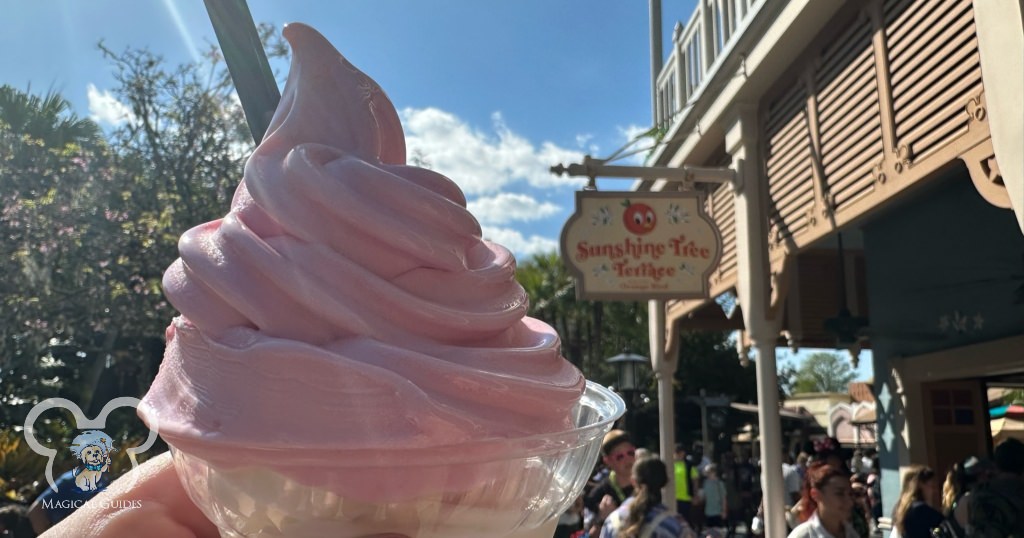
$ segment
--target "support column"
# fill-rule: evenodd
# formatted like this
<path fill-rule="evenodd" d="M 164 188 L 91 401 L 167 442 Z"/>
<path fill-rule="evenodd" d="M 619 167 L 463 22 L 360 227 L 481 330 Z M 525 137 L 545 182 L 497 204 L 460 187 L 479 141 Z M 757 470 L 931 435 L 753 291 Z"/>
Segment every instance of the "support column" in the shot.
<path fill-rule="evenodd" d="M 782 449 L 783 441 L 780 422 L 778 384 L 775 348 L 775 338 L 753 335 L 754 346 L 757 351 L 756 370 L 759 412 L 758 420 L 760 436 L 761 461 L 762 473 L 761 477 L 764 499 L 766 536 L 786 536 L 785 509 L 791 503 L 786 497 L 783 481 L 782 468 Z"/>
<path fill-rule="evenodd" d="M 650 351 L 652 366 L 657 382 L 659 408 L 660 456 L 669 468 L 668 481 L 662 492 L 662 500 L 670 513 L 676 513 L 675 492 L 675 475 L 673 471 L 673 459 L 675 451 L 675 431 L 673 379 L 678 362 L 676 356 L 666 356 L 665 322 L 666 300 L 650 300 L 648 304 L 649 310 L 649 325 Z"/>
<path fill-rule="evenodd" d="M 698 61 L 700 66 L 700 75 L 694 89 L 702 84 L 710 69 L 715 57 L 714 46 L 714 24 L 712 11 L 708 5 L 708 0 L 697 0 L 699 17 L 701 21 L 700 52 Z"/>
<path fill-rule="evenodd" d="M 661 0 L 649 0 L 650 22 L 651 70 L 651 80 L 653 125 L 658 126 L 662 120 L 659 116 L 659 112 L 658 79 L 663 66 L 663 60 L 662 11 Z M 665 106 L 671 107 L 671 103 L 665 103 Z"/>
<path fill-rule="evenodd" d="M 779 332 L 778 322 L 770 318 L 770 302 L 771 290 L 766 208 L 767 192 L 767 180 L 761 177 L 759 148 L 760 144 L 756 106 L 739 103 L 735 109 L 725 137 L 726 150 L 732 157 L 732 165 L 736 172 L 735 196 L 736 236 L 738 251 L 738 296 L 741 306 L 746 330 L 757 353 L 756 368 L 758 396 L 762 485 L 765 519 L 765 536 L 786 537 L 785 507 L 788 503 L 785 495 L 782 474 L 782 436 L 779 409 L 778 381 L 775 348 Z"/>

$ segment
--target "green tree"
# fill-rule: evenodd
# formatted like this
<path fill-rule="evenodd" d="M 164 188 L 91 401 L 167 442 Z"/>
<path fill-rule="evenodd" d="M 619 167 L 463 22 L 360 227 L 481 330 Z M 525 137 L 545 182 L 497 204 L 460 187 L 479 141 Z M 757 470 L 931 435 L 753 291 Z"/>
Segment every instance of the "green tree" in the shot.
<path fill-rule="evenodd" d="M 67 101 L 55 93 L 36 97 L 5 86 L 0 88 L 0 175 L 4 186 L 0 198 L 0 270 L 5 276 L 0 282 L 0 400 L 3 404 L 0 419 L 5 424 L 21 415 L 36 400 L 58 394 L 65 386 L 75 386 L 76 366 L 85 361 L 94 343 L 94 322 L 103 318 L 97 307 L 103 285 L 98 266 L 113 229 L 102 210 L 103 183 L 110 179 L 109 150 L 98 136 L 98 126 L 71 113 Z M 56 356 L 53 351 L 75 340 L 82 355 Z"/>
<path fill-rule="evenodd" d="M 807 357 L 797 369 L 793 386 L 793 393 L 822 392 L 846 392 L 849 383 L 855 379 L 857 375 L 850 363 L 835 353 L 823 352 L 816 352 Z"/>
<path fill-rule="evenodd" d="M 70 103 L 59 94 L 51 91 L 42 96 L 20 91 L 8 85 L 0 86 L 0 119 L 8 133 L 29 137 L 50 148 L 61 148 L 67 145 L 86 145 L 101 140 L 101 133 L 97 124 L 89 119 L 81 118 L 71 112 Z"/>
<path fill-rule="evenodd" d="M 177 240 L 185 229 L 224 215 L 253 145 L 223 62 L 212 49 L 201 64 L 170 66 L 146 50 L 128 49 L 118 54 L 101 46 L 119 82 L 113 93 L 131 110 L 128 119 L 105 138 L 97 125 L 72 113 L 69 103 L 57 94 L 34 95 L 7 87 L 0 88 L 0 174 L 5 188 L 0 192 L 0 269 L 6 277 L 0 282 L 0 385 L 3 402 L 0 419 L 4 425 L 19 423 L 31 404 L 58 394 L 77 402 L 88 413 L 90 405 L 123 395 L 139 396 L 148 386 L 162 357 L 164 328 L 176 312 L 162 296 L 161 275 L 177 255 Z M 267 46 L 272 57 L 286 53 L 277 40 Z M 261 27 L 265 37 L 273 33 L 271 26 Z"/>
<path fill-rule="evenodd" d="M 176 312 L 163 298 L 160 285 L 163 272 L 177 255 L 176 243 L 183 230 L 224 215 L 252 144 L 222 61 L 213 50 L 202 63 L 171 67 L 147 51 L 130 49 L 118 54 L 104 48 L 119 84 L 114 92 L 132 113 L 124 124 L 105 137 L 95 122 L 75 116 L 68 102 L 57 94 L 36 95 L 0 86 L 0 229 L 0 389 L 0 440 L 22 437 L 16 430 L 33 404 L 55 395 L 76 401 L 90 417 L 111 398 L 124 395 L 139 396 L 148 388 L 162 355 L 164 328 Z M 0 445 L 0 487 L 7 489 L 39 479 L 16 460 L 23 448 Z M 44 414 L 36 424 L 48 446 L 65 445 L 76 428 L 69 417 L 55 411 Z M 122 448 L 145 436 L 133 412 L 113 412 L 104 430 L 120 439 Z M 267 47 L 272 58 L 286 53 L 279 40 Z M 263 36 L 271 35 L 272 27 L 262 26 Z"/>
<path fill-rule="evenodd" d="M 557 253 L 536 254 L 518 266 L 517 277 L 530 297 L 529 315 L 553 326 L 561 338 L 563 355 L 589 378 L 604 384 L 614 384 L 615 371 L 604 361 L 628 348 L 633 353 L 648 354 L 647 305 L 637 302 L 602 302 L 577 300 L 575 282 Z"/>
<path fill-rule="evenodd" d="M 575 283 L 557 254 L 549 253 L 536 256 L 520 264 L 516 275 L 531 299 L 530 315 L 551 324 L 562 338 L 563 352 L 567 359 L 577 365 L 588 379 L 607 385 L 615 383 L 615 372 L 605 362 L 606 358 L 619 354 L 626 348 L 635 353 L 649 356 L 649 334 L 647 320 L 647 304 L 638 302 L 606 302 L 578 301 L 575 296 Z M 679 440 L 688 443 L 700 438 L 700 409 L 693 399 L 703 388 L 708 395 L 724 395 L 732 401 L 755 402 L 757 397 L 755 368 L 740 364 L 732 334 L 726 332 L 704 331 L 688 331 L 681 334 L 676 374 L 673 382 Z M 636 402 L 634 435 L 640 446 L 658 446 L 658 405 L 656 399 L 656 380 L 648 375 L 644 396 Z M 730 421 L 743 418 L 730 415 Z"/>

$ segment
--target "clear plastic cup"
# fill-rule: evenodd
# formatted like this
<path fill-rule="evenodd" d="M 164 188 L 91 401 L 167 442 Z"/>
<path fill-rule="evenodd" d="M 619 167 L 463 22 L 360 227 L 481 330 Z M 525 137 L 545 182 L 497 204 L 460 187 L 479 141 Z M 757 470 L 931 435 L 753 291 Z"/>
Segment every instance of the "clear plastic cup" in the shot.
<path fill-rule="evenodd" d="M 550 538 L 559 516 L 581 492 L 597 459 L 602 438 L 625 410 L 624 403 L 615 393 L 588 381 L 582 398 L 573 411 L 574 429 L 518 439 L 493 440 L 445 447 L 429 451 L 376 451 L 371 454 L 338 452 L 327 463 L 316 460 L 316 486 L 294 480 L 294 476 L 309 476 L 311 462 L 297 449 L 283 456 L 277 470 L 247 466 L 238 462 L 213 462 L 171 447 L 178 474 L 191 499 L 220 530 L 222 537 L 272 537 L 401 538 L 476 538 L 480 536 L 516 538 Z M 411 477 L 424 487 L 403 489 L 398 497 L 380 498 L 373 493 L 380 484 L 400 485 Z"/>

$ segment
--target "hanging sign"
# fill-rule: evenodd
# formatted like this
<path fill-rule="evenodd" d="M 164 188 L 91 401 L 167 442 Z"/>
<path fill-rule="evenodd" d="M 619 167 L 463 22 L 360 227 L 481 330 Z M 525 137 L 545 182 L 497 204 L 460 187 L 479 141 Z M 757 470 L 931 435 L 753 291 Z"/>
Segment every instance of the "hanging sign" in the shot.
<path fill-rule="evenodd" d="M 721 235 L 704 210 L 704 197 L 695 192 L 616 192 L 580 191 L 576 194 L 576 209 L 562 230 L 560 247 L 563 259 L 577 282 L 578 299 L 613 300 L 686 299 L 709 297 L 709 277 L 717 266 L 721 255 Z"/>

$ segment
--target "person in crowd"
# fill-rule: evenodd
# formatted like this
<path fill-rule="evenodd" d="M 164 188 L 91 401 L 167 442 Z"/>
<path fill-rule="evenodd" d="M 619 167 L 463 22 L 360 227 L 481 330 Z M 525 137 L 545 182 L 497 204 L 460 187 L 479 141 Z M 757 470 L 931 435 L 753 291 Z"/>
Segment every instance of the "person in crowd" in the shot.
<path fill-rule="evenodd" d="M 569 538 L 574 535 L 583 530 L 583 497 L 579 496 L 563 513 L 559 518 L 553 538 Z"/>
<path fill-rule="evenodd" d="M 860 449 L 855 449 L 853 453 L 852 457 L 849 463 L 849 467 L 851 471 L 854 475 L 865 473 L 867 470 L 863 468 L 862 464 L 863 460 L 863 451 Z"/>
<path fill-rule="evenodd" d="M 948 472 L 942 486 L 941 495 L 941 511 L 947 518 L 951 515 L 959 501 L 966 492 L 968 487 L 967 481 L 967 477 L 961 462 L 956 462 Z"/>
<path fill-rule="evenodd" d="M 696 465 L 699 475 L 703 478 L 707 466 L 713 463 L 712 458 L 712 454 L 705 453 L 705 447 L 701 441 L 697 441 L 692 444 L 692 449 L 689 454 L 690 459 L 692 464 Z"/>
<path fill-rule="evenodd" d="M 798 515 L 800 511 L 800 503 L 802 486 L 804 479 L 798 467 L 794 462 L 792 454 L 784 451 L 783 454 L 784 459 L 782 469 L 782 474 L 785 496 L 787 529 L 792 530 L 800 523 Z"/>
<path fill-rule="evenodd" d="M 866 484 L 868 488 L 871 524 L 871 528 L 878 529 L 878 520 L 882 517 L 883 511 L 881 493 L 881 484 L 880 461 L 876 454 L 872 459 L 871 467 L 866 480 Z"/>
<path fill-rule="evenodd" d="M 986 483 L 978 486 L 971 494 L 968 510 L 968 536 L 986 538 L 1024 536 L 1024 443 L 1014 438 L 1009 438 L 1001 443 L 995 448 L 994 457 L 997 473 Z"/>
<path fill-rule="evenodd" d="M 588 518 L 587 527 L 592 536 L 596 536 L 607 517 L 633 493 L 633 486 L 631 480 L 631 469 L 636 460 L 636 448 L 627 432 L 615 429 L 604 436 L 601 449 L 602 461 L 610 472 L 584 497 L 584 505 L 591 517 Z"/>
<path fill-rule="evenodd" d="M 742 503 L 739 491 L 736 458 L 730 450 L 722 455 L 719 467 L 719 478 L 725 485 L 727 494 L 726 499 L 726 506 L 729 508 L 724 515 L 728 530 L 726 536 L 733 536 L 737 527 L 741 521 L 749 521 L 742 510 Z"/>
<path fill-rule="evenodd" d="M 853 511 L 851 514 L 851 525 L 853 522 L 853 518 L 859 514 L 864 515 L 870 514 L 870 497 L 868 488 L 866 483 L 867 477 L 865 474 L 854 474 L 850 476 L 852 492 L 854 503 Z M 871 528 L 869 524 L 868 529 Z"/>
<path fill-rule="evenodd" d="M 789 534 L 789 538 L 858 538 L 858 534 L 849 521 L 853 508 L 851 485 L 848 472 L 843 468 L 834 467 L 822 462 L 815 462 L 810 465 L 802 491 L 800 505 L 802 509 L 802 522 Z"/>
<path fill-rule="evenodd" d="M 711 464 L 706 468 L 704 481 L 701 491 L 705 520 L 705 528 L 719 530 L 728 528 L 726 520 L 728 512 L 727 489 L 724 483 L 718 475 L 718 465 Z"/>
<path fill-rule="evenodd" d="M 963 462 L 957 462 L 947 475 L 942 492 L 942 511 L 952 530 L 958 536 L 965 536 L 968 524 L 970 499 L 972 490 L 980 484 L 986 483 L 994 472 L 994 466 L 990 460 L 971 456 Z"/>
<path fill-rule="evenodd" d="M 800 477 L 801 485 L 806 475 L 806 470 L 809 463 L 810 458 L 808 454 L 803 452 L 800 452 L 795 459 L 795 463 L 797 471 Z"/>
<path fill-rule="evenodd" d="M 878 459 L 877 450 L 870 448 L 864 451 L 861 462 L 861 469 L 864 474 L 869 474 L 875 461 Z"/>
<path fill-rule="evenodd" d="M 667 466 L 659 459 L 649 458 L 637 461 L 632 468 L 631 477 L 634 487 L 634 494 L 608 516 L 600 532 L 600 538 L 697 538 L 683 517 L 669 513 L 661 501 L 661 491 L 668 481 Z"/>
<path fill-rule="evenodd" d="M 844 470 L 848 475 L 851 474 L 849 466 L 849 461 L 843 457 L 843 450 L 840 443 L 836 437 L 826 437 L 821 439 L 814 441 L 814 452 L 813 457 L 814 461 L 820 461 L 838 469 Z"/>
<path fill-rule="evenodd" d="M 793 456 L 791 454 L 784 452 L 784 459 L 782 467 L 782 471 L 784 484 L 784 490 L 786 494 L 786 502 L 787 508 L 795 505 L 800 498 L 802 479 L 800 470 L 794 462 Z"/>
<path fill-rule="evenodd" d="M 687 459 L 687 454 L 684 444 L 678 442 L 674 455 L 674 467 L 677 511 L 681 516 L 689 521 L 693 497 L 697 485 L 699 480 L 697 470 Z"/>
<path fill-rule="evenodd" d="M 893 517 L 893 525 L 900 538 L 930 538 L 934 529 L 942 524 L 943 516 L 939 511 L 940 503 L 940 480 L 934 471 L 930 467 L 919 465 L 914 465 L 906 472 L 903 477 L 900 497 L 897 502 Z"/>
<path fill-rule="evenodd" d="M 843 471 L 849 476 L 853 474 L 849 466 L 850 460 L 844 456 L 843 449 L 838 439 L 834 437 L 826 437 L 813 442 L 815 452 L 812 460 L 821 462 Z M 869 513 L 863 510 L 863 505 L 855 503 L 850 522 L 859 537 L 866 538 L 870 535 Z"/>
<path fill-rule="evenodd" d="M 744 521 L 751 522 L 756 513 L 760 499 L 755 497 L 754 492 L 754 482 L 760 483 L 760 478 L 757 473 L 757 470 L 748 457 L 739 457 L 735 471 L 736 475 L 736 481 L 739 498 L 739 506 L 742 512 L 737 516 Z"/>

